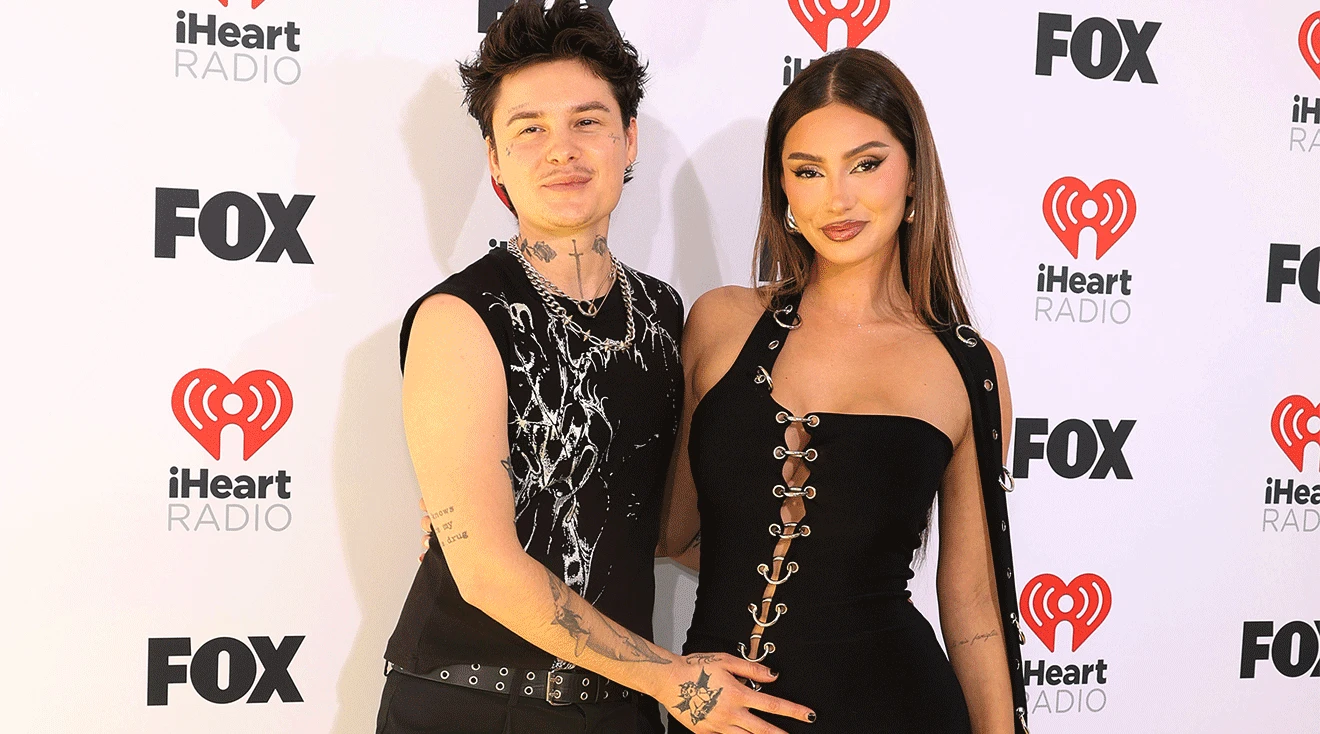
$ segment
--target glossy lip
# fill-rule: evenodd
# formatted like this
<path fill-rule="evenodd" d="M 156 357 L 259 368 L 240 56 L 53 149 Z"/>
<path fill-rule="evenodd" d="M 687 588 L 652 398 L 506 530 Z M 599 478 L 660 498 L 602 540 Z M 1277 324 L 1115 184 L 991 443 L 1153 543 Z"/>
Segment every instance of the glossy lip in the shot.
<path fill-rule="evenodd" d="M 585 174 L 572 174 L 567 176 L 553 178 L 542 184 L 543 187 L 556 191 L 573 191 L 583 189 L 585 185 L 591 181 L 592 176 Z"/>
<path fill-rule="evenodd" d="M 827 237 L 833 241 L 842 242 L 850 240 L 854 238 L 867 226 L 868 222 L 855 220 L 844 220 L 846 221 L 837 222 L 821 227 L 821 231 Z"/>

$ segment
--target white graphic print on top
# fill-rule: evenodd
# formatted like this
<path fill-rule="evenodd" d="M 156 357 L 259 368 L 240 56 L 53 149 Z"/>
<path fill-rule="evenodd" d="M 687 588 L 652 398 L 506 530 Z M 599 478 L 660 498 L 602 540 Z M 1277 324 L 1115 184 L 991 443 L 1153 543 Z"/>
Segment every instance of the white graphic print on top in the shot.
<path fill-rule="evenodd" d="M 634 520 L 642 498 L 620 488 L 611 488 L 610 454 L 613 449 L 638 450 L 660 437 L 654 436 L 637 446 L 616 447 L 612 445 L 621 416 L 610 416 L 610 401 L 600 393 L 599 378 L 603 370 L 618 362 L 632 362 L 620 368 L 648 371 L 647 357 L 662 359 L 666 366 L 678 364 L 678 347 L 672 335 L 658 323 L 656 295 L 634 271 L 621 264 L 620 272 L 628 277 L 633 289 L 636 336 L 629 350 L 613 351 L 594 346 L 569 332 L 562 322 L 550 316 L 542 303 L 525 304 L 496 293 L 485 293 L 495 301 L 490 308 L 504 308 L 513 328 L 511 372 L 524 377 L 528 390 L 510 390 L 509 398 L 513 432 L 509 454 L 515 491 L 515 518 L 521 528 L 531 522 L 524 549 L 531 552 L 534 546 L 562 555 L 564 583 L 593 604 L 600 591 L 592 585 L 593 573 L 603 581 L 611 569 L 593 567 L 594 555 L 609 518 L 619 511 Z M 581 493 L 593 479 L 601 489 L 599 496 L 607 505 L 590 513 L 599 523 L 585 522 Z M 538 328 L 536 321 L 548 321 L 548 329 Z M 621 508 L 610 507 L 608 503 L 625 503 Z"/>

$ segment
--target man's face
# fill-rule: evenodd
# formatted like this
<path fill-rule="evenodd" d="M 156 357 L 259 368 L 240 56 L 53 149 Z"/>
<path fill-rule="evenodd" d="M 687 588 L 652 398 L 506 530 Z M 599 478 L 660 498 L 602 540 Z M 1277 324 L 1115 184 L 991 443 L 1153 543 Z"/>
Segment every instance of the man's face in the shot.
<path fill-rule="evenodd" d="M 622 190 L 624 170 L 636 157 L 636 121 L 625 122 L 609 85 L 577 60 L 560 60 L 531 65 L 502 79 L 492 118 L 493 140 L 487 140 L 491 174 L 504 185 L 516 208 L 521 228 L 549 236 L 567 236 L 607 219 L 616 206 Z"/>

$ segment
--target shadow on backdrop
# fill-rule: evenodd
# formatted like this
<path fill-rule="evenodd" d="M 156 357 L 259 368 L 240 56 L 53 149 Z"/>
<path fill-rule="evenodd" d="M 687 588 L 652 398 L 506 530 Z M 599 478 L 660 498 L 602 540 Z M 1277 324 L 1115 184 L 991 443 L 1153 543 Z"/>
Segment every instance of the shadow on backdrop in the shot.
<path fill-rule="evenodd" d="M 332 734 L 354 734 L 372 730 L 383 682 L 383 653 L 416 569 L 421 537 L 419 495 L 404 437 L 400 396 L 401 386 L 398 357 L 399 315 L 350 351 L 346 360 L 333 448 L 334 491 L 344 556 L 362 619 L 338 680 L 338 707 Z M 462 92 L 443 73 L 435 72 L 426 77 L 405 109 L 399 130 L 407 152 L 408 164 L 417 183 L 431 255 L 443 272 L 449 272 L 457 239 L 488 173 L 479 129 L 462 107 Z M 386 243 L 397 248 L 418 247 L 416 242 Z"/>
<path fill-rule="evenodd" d="M 759 209 L 762 149 L 764 137 L 764 121 L 745 119 L 733 123 L 714 134 L 694 150 L 677 174 L 672 193 L 675 242 L 675 262 L 674 283 L 689 304 L 704 292 L 727 283 L 751 284 L 751 256 Z M 733 259 L 721 262 L 720 252 L 732 253 Z M 711 197 L 708 188 L 717 195 Z"/>

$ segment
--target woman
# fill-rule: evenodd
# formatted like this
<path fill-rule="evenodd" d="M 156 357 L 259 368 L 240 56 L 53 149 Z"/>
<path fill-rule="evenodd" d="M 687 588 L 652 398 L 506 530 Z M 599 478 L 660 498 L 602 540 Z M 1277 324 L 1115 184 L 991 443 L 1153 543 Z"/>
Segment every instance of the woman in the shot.
<path fill-rule="evenodd" d="M 725 287 L 703 295 L 692 308 L 682 341 L 687 391 L 661 551 L 702 565 L 695 613 L 684 652 L 732 653 L 768 665 L 780 675 L 764 691 L 812 708 L 819 716 L 813 725 L 769 715 L 769 721 L 789 732 L 1008 732 L 1025 725 L 1011 568 L 1002 492 L 982 495 L 999 475 L 1012 418 L 1000 353 L 972 332 L 959 283 L 947 194 L 924 110 L 910 82 L 890 61 L 869 50 L 845 49 L 816 60 L 783 92 L 768 121 L 757 261 L 765 284 L 757 288 Z M 906 589 L 913 554 L 923 543 L 936 493 L 941 498 L 937 592 L 947 658 Z"/>

